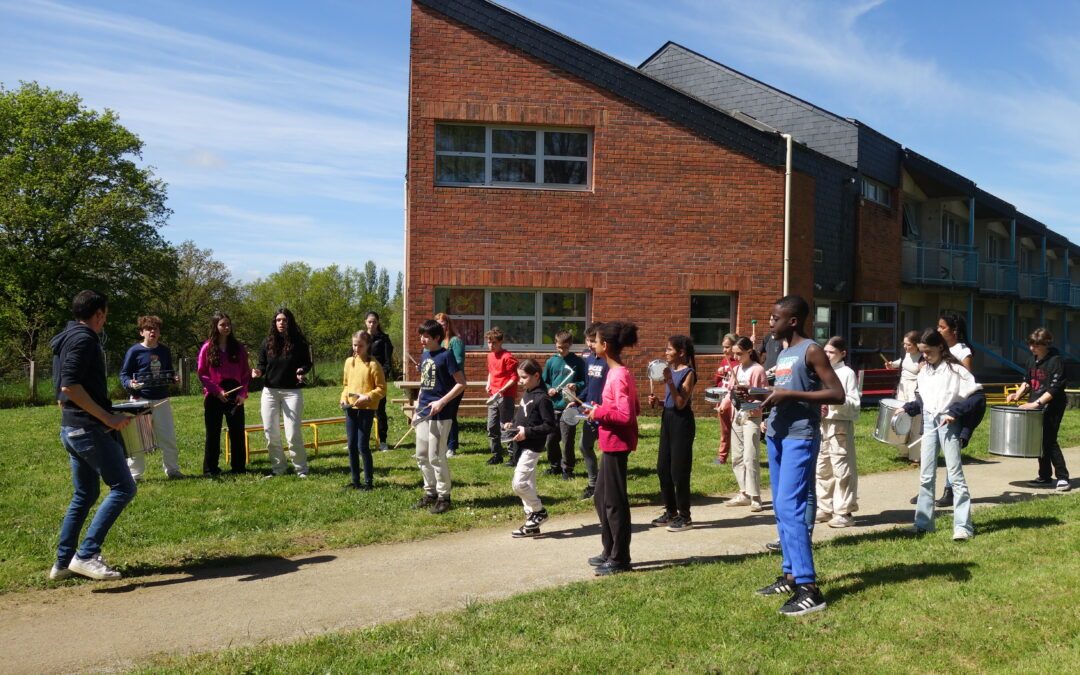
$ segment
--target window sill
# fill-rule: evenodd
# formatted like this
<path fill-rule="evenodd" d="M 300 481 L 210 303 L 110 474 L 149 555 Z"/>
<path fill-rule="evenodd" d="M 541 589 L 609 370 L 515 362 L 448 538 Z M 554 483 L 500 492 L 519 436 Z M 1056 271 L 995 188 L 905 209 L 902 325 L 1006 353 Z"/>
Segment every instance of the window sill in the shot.
<path fill-rule="evenodd" d="M 501 190 L 561 192 L 591 194 L 595 192 L 591 186 L 584 187 L 533 185 L 494 185 L 439 183 L 435 183 L 434 188 L 463 189 Z"/>

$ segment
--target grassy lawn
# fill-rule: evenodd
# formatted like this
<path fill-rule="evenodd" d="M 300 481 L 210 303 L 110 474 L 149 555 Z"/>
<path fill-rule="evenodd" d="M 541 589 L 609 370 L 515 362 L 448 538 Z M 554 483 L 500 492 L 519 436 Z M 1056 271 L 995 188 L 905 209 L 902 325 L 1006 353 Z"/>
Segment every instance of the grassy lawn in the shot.
<path fill-rule="evenodd" d="M 263 482 L 259 476 L 270 468 L 265 454 L 253 456 L 254 473 L 237 478 L 165 480 L 157 466 L 111 532 L 105 548 L 106 558 L 128 574 L 145 574 L 234 562 L 249 557 L 291 555 L 322 549 L 425 538 L 445 532 L 518 522 L 521 502 L 510 493 L 510 468 L 486 466 L 487 442 L 482 420 L 468 419 L 462 425 L 464 452 L 452 460 L 454 509 L 441 517 L 409 508 L 419 495 L 420 476 L 412 457 L 411 437 L 396 451 L 375 454 L 376 490 L 367 494 L 341 490 L 348 476 L 344 445 L 326 447 L 311 461 L 312 477 L 303 482 L 292 476 Z M 5 506 L 0 529 L 0 592 L 49 585 L 44 576 L 54 556 L 58 528 L 71 494 L 67 457 L 58 440 L 58 414 L 54 406 L 0 410 L 0 427 L 9 433 L 0 455 L 0 495 Z M 718 425 L 712 418 L 699 420 L 692 487 L 699 496 L 734 492 L 735 483 L 730 466 L 714 466 Z M 634 505 L 658 504 L 658 484 L 654 473 L 659 419 L 643 417 L 641 448 L 631 459 L 629 490 Z M 201 396 L 174 398 L 182 470 L 197 475 L 201 469 L 203 433 Z M 858 427 L 859 470 L 862 474 L 907 468 L 892 448 L 870 439 L 876 413 L 865 411 Z M 592 510 L 592 503 L 578 499 L 585 485 L 584 475 L 569 482 L 550 476 L 539 477 L 540 492 L 550 511 L 559 514 Z M 336 416 L 339 388 L 327 386 L 305 391 L 305 418 Z M 1069 410 L 1061 435 L 1062 446 L 1080 445 L 1080 414 Z M 970 449 L 972 457 L 986 456 L 988 422 L 977 433 Z M 407 428 L 399 412 L 391 416 L 390 441 L 395 442 Z M 1035 477 L 1034 460 L 1006 460 L 1017 463 L 1019 475 Z M 247 412 L 249 424 L 258 422 L 257 400 Z M 341 437 L 344 433 L 324 426 L 321 438 Z M 261 444 L 261 437 L 252 434 L 253 448 Z"/>
<path fill-rule="evenodd" d="M 980 511 L 978 537 L 964 545 L 951 542 L 949 522 L 941 522 L 937 533 L 919 539 L 896 530 L 850 536 L 817 545 L 815 555 L 829 607 L 825 612 L 794 620 L 776 614 L 782 599 L 756 597 L 751 590 L 773 580 L 779 559 L 768 554 L 726 558 L 540 591 L 489 604 L 477 604 L 452 613 L 322 637 L 288 645 L 254 647 L 153 663 L 145 672 L 207 673 L 214 672 L 511 672 L 520 673 L 575 672 L 1075 672 L 1080 652 L 1075 590 L 1080 584 L 1080 567 L 1072 563 L 1080 546 L 1080 495 L 1046 497 Z"/>

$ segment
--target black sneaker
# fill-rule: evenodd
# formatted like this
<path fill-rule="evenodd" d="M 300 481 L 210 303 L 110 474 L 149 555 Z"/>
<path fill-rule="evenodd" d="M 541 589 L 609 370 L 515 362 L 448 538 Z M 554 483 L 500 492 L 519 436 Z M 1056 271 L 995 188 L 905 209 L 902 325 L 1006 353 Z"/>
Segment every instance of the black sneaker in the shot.
<path fill-rule="evenodd" d="M 373 485 L 369 483 L 365 483 L 358 486 L 357 489 L 361 491 L 372 491 L 373 489 Z"/>
<path fill-rule="evenodd" d="M 942 497 L 935 501 L 935 505 L 940 508 L 950 507 L 953 506 L 953 502 L 954 498 L 953 491 L 951 486 L 946 486 L 943 491 Z"/>
<path fill-rule="evenodd" d="M 549 513 L 544 509 L 539 510 L 530 514 L 527 519 L 527 524 L 531 523 L 537 527 L 549 518 Z"/>
<path fill-rule="evenodd" d="M 795 589 L 794 581 L 788 579 L 784 576 L 779 576 L 773 583 L 765 587 L 758 589 L 756 593 L 763 596 L 792 593 Z"/>
<path fill-rule="evenodd" d="M 597 576 L 605 576 L 627 572 L 631 571 L 631 565 L 627 563 L 621 563 L 610 560 L 595 568 L 594 573 Z"/>
<path fill-rule="evenodd" d="M 582 500 L 590 500 L 594 498 L 595 492 L 595 487 L 587 487 L 583 492 L 580 498 Z"/>
<path fill-rule="evenodd" d="M 693 527 L 693 523 L 690 518 L 686 518 L 677 515 L 667 526 L 667 530 L 671 532 L 677 532 L 689 530 Z"/>
<path fill-rule="evenodd" d="M 494 455 L 488 459 L 486 463 L 488 465 L 498 465 L 502 463 L 503 459 L 501 455 Z"/>
<path fill-rule="evenodd" d="M 435 504 L 438 496 L 426 493 L 414 504 L 413 508 L 416 509 L 428 508 Z"/>
<path fill-rule="evenodd" d="M 784 605 L 780 608 L 779 613 L 786 616 L 799 616 L 823 610 L 827 607 L 826 601 L 820 591 L 816 586 L 808 584 L 799 584 L 792 595 Z"/>
<path fill-rule="evenodd" d="M 781 543 L 779 539 L 769 542 L 764 545 L 767 550 L 771 552 L 778 553 L 782 553 L 782 548 Z"/>
<path fill-rule="evenodd" d="M 544 472 L 548 475 L 557 476 L 561 475 L 562 471 L 561 467 L 552 465 Z"/>
<path fill-rule="evenodd" d="M 653 526 L 665 526 L 669 524 L 673 521 L 676 516 L 675 514 L 671 514 L 664 512 L 659 516 L 651 521 Z"/>
<path fill-rule="evenodd" d="M 528 520 L 522 526 L 512 532 L 511 535 L 514 538 L 524 538 L 534 536 L 540 534 L 540 528 L 537 526 L 532 524 L 532 520 Z"/>
<path fill-rule="evenodd" d="M 606 555 L 600 554 L 587 559 L 588 564 L 593 567 L 598 567 L 606 563 L 608 559 Z"/>
<path fill-rule="evenodd" d="M 918 503 L 918 496 L 916 495 L 916 496 L 911 498 L 909 502 L 910 504 L 914 505 Z"/>
<path fill-rule="evenodd" d="M 1039 477 L 1033 480 L 1028 481 L 1028 485 L 1032 487 L 1045 488 L 1051 487 L 1054 482 L 1051 478 L 1045 478 Z"/>
<path fill-rule="evenodd" d="M 451 501 L 449 497 L 438 497 L 433 505 L 430 509 L 430 513 L 435 514 L 441 514 L 447 512 L 451 507 Z"/>
<path fill-rule="evenodd" d="M 571 472 L 563 471 L 562 474 L 562 480 L 566 481 L 570 481 L 573 480 L 573 473 Z"/>

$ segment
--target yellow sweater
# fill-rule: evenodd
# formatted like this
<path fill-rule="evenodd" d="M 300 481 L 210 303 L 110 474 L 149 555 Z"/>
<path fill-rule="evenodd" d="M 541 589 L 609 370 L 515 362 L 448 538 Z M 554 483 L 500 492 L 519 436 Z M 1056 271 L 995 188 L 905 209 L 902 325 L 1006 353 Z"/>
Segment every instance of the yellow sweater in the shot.
<path fill-rule="evenodd" d="M 373 360 L 366 362 L 354 357 L 348 357 L 344 363 L 343 386 L 340 401 L 357 409 L 374 410 L 378 408 L 379 401 L 386 396 L 386 386 L 384 373 L 382 368 L 377 361 Z M 368 400 L 358 403 L 356 397 L 349 394 L 358 394 L 370 396 Z"/>

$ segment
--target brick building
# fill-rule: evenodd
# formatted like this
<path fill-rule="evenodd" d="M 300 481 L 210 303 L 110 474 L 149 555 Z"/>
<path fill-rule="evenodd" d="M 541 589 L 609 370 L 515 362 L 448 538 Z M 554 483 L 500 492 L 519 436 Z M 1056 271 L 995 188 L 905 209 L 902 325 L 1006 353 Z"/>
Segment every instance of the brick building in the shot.
<path fill-rule="evenodd" d="M 895 351 L 901 330 L 937 315 L 933 304 L 911 294 L 944 290 L 908 273 L 911 244 L 910 192 L 918 189 L 924 201 L 956 199 L 955 180 L 924 159 L 861 123 L 836 116 L 669 42 L 637 69 L 485 0 L 415 0 L 412 7 L 406 215 L 405 334 L 415 354 L 415 327 L 438 311 L 452 315 L 469 349 L 466 372 L 470 380 L 484 379 L 484 330 L 495 324 L 506 330 L 511 351 L 544 359 L 551 351 L 552 333 L 565 325 L 579 337 L 592 320 L 629 319 L 639 325 L 640 342 L 627 363 L 643 378 L 645 362 L 660 357 L 668 334 L 690 333 L 699 347 L 699 372 L 711 379 L 722 335 L 730 331 L 748 335 L 755 318 L 762 338 L 773 301 L 785 292 L 785 221 L 789 222 L 788 289 L 814 300 L 815 335 L 848 334 L 868 356 L 878 349 Z M 969 193 L 970 220 L 1020 218 L 1009 204 L 976 197 L 974 182 L 959 180 Z M 1080 278 L 1065 283 L 1067 303 L 1058 308 L 1065 328 L 1070 309 L 1080 309 Z M 1073 273 L 1068 251 L 1074 247 L 1021 218 L 1017 222 L 1062 247 L 1063 272 Z M 951 295 L 938 304 L 957 306 Z"/>

